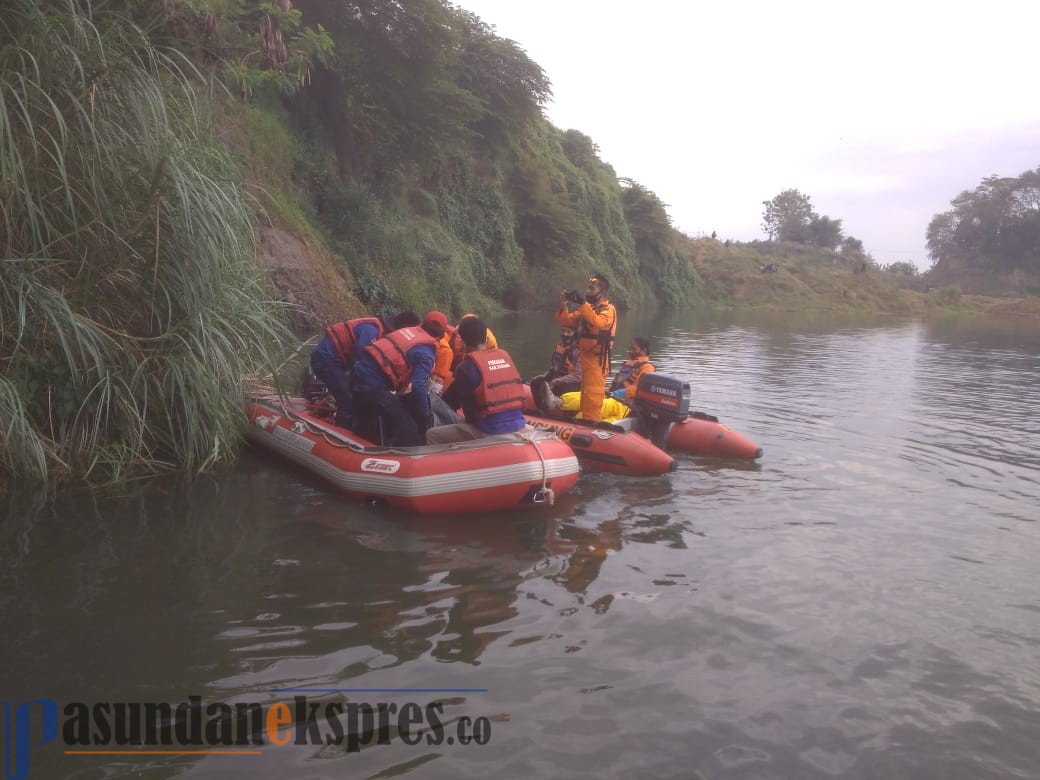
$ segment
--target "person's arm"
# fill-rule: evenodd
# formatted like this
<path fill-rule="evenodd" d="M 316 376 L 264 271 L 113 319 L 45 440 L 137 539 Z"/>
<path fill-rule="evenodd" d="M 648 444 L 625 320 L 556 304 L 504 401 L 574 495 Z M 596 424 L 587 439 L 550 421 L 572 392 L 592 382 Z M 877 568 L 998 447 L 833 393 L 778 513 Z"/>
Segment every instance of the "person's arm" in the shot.
<path fill-rule="evenodd" d="M 480 380 L 480 374 L 469 361 L 461 363 L 457 370 L 455 381 L 444 395 L 444 399 L 455 409 L 462 409 L 466 422 L 473 424 L 476 420 L 476 408 L 474 391 Z"/>
<path fill-rule="evenodd" d="M 559 309 L 556 313 L 557 320 L 565 327 L 575 327 L 581 318 L 580 309 L 573 312 L 569 311 L 567 304 L 568 300 L 568 294 L 564 291 L 560 293 Z"/>
<path fill-rule="evenodd" d="M 555 350 L 552 357 L 550 368 L 546 375 L 546 379 L 550 380 L 564 373 L 564 366 L 566 358 L 566 352 Z"/>
<path fill-rule="evenodd" d="M 356 343 L 353 356 L 356 361 L 359 358 L 362 352 L 368 345 L 379 337 L 379 330 L 374 324 L 368 323 L 363 323 L 358 325 L 355 331 Z"/>
<path fill-rule="evenodd" d="M 435 353 L 435 346 L 420 345 L 415 347 L 407 353 L 412 363 L 412 389 L 415 399 L 415 408 L 418 421 L 427 421 L 431 415 L 430 403 L 428 394 L 429 378 L 434 367 Z"/>
<path fill-rule="evenodd" d="M 571 313 L 564 303 L 556 313 L 556 318 L 563 326 L 570 327 L 575 327 L 581 318 L 580 309 Z"/>
<path fill-rule="evenodd" d="M 461 365 L 456 379 L 447 390 L 443 393 L 442 398 L 454 411 L 463 408 L 469 388 L 469 383 L 463 380 L 463 373 L 464 369 Z"/>

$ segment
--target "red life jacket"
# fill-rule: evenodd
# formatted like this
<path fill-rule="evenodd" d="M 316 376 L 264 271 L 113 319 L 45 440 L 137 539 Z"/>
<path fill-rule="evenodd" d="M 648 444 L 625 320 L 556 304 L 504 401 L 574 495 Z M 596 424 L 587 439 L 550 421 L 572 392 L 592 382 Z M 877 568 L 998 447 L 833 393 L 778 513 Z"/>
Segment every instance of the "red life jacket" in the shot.
<path fill-rule="evenodd" d="M 340 359 L 347 368 L 354 364 L 354 351 L 357 344 L 356 327 L 362 324 L 371 324 L 376 326 L 378 330 L 377 338 L 384 336 L 384 327 L 382 321 L 376 317 L 354 319 L 337 323 L 325 329 L 325 333 L 330 339 Z"/>
<path fill-rule="evenodd" d="M 364 353 L 369 355 L 389 380 L 393 388 L 398 392 L 403 392 L 411 381 L 412 367 L 407 364 L 406 355 L 409 350 L 418 345 L 429 345 L 436 355 L 437 340 L 419 327 L 407 327 L 393 331 L 374 341 L 365 348 Z"/>
<path fill-rule="evenodd" d="M 516 409 L 523 409 L 523 381 L 512 359 L 505 350 L 496 349 L 469 353 L 464 360 L 471 361 L 477 369 L 481 379 L 479 386 L 474 391 L 477 420 L 482 421 L 491 414 Z"/>

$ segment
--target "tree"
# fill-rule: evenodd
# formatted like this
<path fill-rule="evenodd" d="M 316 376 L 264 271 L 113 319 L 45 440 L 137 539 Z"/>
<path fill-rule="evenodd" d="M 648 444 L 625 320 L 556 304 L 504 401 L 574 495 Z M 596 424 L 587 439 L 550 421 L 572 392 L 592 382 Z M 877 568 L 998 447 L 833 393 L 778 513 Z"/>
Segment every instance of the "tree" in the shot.
<path fill-rule="evenodd" d="M 814 246 L 826 249 L 834 249 L 842 243 L 843 236 L 841 227 L 842 219 L 832 219 L 826 216 L 814 217 L 805 228 L 806 238 L 805 242 Z"/>
<path fill-rule="evenodd" d="M 852 236 L 845 236 L 842 241 L 841 246 L 841 250 L 843 254 L 858 254 L 862 255 L 864 252 L 864 245 L 861 240 Z"/>
<path fill-rule="evenodd" d="M 913 278 L 918 276 L 918 270 L 914 264 L 908 261 L 899 261 L 886 265 L 883 269 L 886 273 L 905 276 Z"/>
<path fill-rule="evenodd" d="M 987 176 L 975 190 L 965 190 L 951 201 L 952 210 L 934 215 L 927 228 L 926 238 L 929 255 L 935 263 L 949 261 L 972 266 L 1007 269 L 1025 267 L 1040 268 L 1040 167 L 1016 177 Z"/>
<path fill-rule="evenodd" d="M 957 220 L 951 211 L 934 215 L 928 226 L 926 234 L 926 244 L 929 256 L 934 262 L 938 262 L 952 248 L 955 229 L 957 225 Z"/>
<path fill-rule="evenodd" d="M 762 226 L 771 240 L 804 242 L 808 236 L 808 229 L 811 222 L 819 218 L 813 208 L 809 197 L 793 188 L 782 192 L 769 201 L 762 201 L 765 207 Z"/>

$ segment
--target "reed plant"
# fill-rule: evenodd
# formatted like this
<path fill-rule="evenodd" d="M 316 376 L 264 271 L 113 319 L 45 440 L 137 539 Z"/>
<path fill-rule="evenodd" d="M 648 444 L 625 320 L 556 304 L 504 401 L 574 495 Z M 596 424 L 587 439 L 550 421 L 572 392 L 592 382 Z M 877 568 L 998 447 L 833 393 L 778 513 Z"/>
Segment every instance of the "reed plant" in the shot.
<path fill-rule="evenodd" d="M 207 85 L 184 57 L 152 45 L 144 31 L 113 9 L 74 1 L 12 0 L 0 16 L 0 462 L 8 475 L 43 480 L 63 474 L 96 481 L 119 479 L 146 468 L 204 468 L 234 454 L 243 422 L 241 384 L 244 375 L 269 372 L 279 350 L 289 341 L 282 308 L 257 261 L 252 209 L 235 166 L 215 137 L 205 98 Z"/>

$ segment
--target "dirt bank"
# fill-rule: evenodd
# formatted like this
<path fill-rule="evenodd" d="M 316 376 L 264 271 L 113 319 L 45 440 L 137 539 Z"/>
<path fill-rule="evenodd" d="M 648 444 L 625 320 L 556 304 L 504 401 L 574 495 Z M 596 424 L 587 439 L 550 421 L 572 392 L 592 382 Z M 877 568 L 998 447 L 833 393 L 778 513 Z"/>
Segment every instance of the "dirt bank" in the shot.
<path fill-rule="evenodd" d="M 293 330 L 302 337 L 313 335 L 331 322 L 365 315 L 366 309 L 351 292 L 351 278 L 345 264 L 337 261 L 325 247 L 312 240 L 303 239 L 274 226 L 263 225 L 258 228 L 261 257 L 264 264 L 270 269 L 272 281 L 280 292 L 283 300 L 293 305 L 289 319 Z"/>

